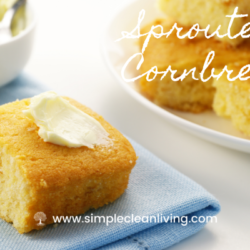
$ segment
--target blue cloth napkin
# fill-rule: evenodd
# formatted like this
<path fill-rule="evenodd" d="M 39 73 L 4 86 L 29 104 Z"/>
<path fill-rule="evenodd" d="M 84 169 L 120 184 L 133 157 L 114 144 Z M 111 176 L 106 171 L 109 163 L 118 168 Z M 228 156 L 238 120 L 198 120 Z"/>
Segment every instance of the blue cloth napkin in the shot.
<path fill-rule="evenodd" d="M 158 250 L 166 248 L 196 233 L 204 227 L 206 223 L 186 223 L 196 216 L 207 220 L 207 216 L 214 216 L 220 211 L 220 206 L 217 200 L 209 193 L 200 186 L 164 162 L 159 159 L 134 141 L 129 139 L 139 157 L 138 161 L 131 174 L 128 187 L 124 194 L 116 201 L 99 209 L 87 212 L 82 218 L 97 216 L 112 216 L 114 221 L 115 216 L 123 216 L 124 220 L 130 221 L 137 216 L 137 222 L 129 223 L 111 223 L 108 225 L 102 221 L 95 223 L 68 223 L 60 224 L 56 227 L 51 225 L 40 231 L 33 231 L 30 233 L 21 235 L 9 224 L 0 219 L 0 249 L 24 249 L 28 250 L 39 249 L 81 249 L 120 250 Z M 32 96 L 49 89 L 34 80 L 24 75 L 22 75 L 11 83 L 5 86 L 0 89 L 0 104 Z M 188 221 L 186 217 L 182 217 L 182 221 L 173 220 L 173 216 L 188 216 Z M 163 218 L 169 219 L 169 223 L 165 223 Z"/>

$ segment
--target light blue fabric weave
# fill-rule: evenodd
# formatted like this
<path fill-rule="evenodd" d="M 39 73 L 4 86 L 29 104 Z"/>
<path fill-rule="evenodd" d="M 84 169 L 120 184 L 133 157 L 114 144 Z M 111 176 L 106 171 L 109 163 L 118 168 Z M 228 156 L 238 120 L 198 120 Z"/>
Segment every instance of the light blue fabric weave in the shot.
<path fill-rule="evenodd" d="M 136 223 L 112 223 L 107 226 L 105 223 L 87 223 L 72 224 L 74 223 L 59 224 L 57 228 L 51 225 L 40 231 L 34 231 L 30 233 L 21 235 L 10 224 L 0 220 L 0 249 L 24 249 L 28 250 L 51 249 L 87 249 L 112 250 L 160 250 L 172 245 L 196 233 L 204 227 L 206 223 L 188 223 L 185 227 L 179 223 L 153 223 L 145 223 L 147 217 L 144 217 L 144 222 Z M 214 216 L 219 212 L 220 206 L 217 200 L 210 194 L 200 186 L 165 163 L 136 143 L 132 140 L 130 140 L 139 158 L 137 163 L 131 174 L 128 188 L 124 194 L 117 200 L 113 203 L 96 210 L 92 210 L 85 214 L 85 216 L 89 215 L 110 216 L 129 216 L 132 220 L 132 215 L 137 216 L 157 216 L 181 216 L 185 215 L 194 216 Z M 32 96 L 49 89 L 26 76 L 22 75 L 11 83 L 5 86 L 0 89 L 0 104 Z"/>

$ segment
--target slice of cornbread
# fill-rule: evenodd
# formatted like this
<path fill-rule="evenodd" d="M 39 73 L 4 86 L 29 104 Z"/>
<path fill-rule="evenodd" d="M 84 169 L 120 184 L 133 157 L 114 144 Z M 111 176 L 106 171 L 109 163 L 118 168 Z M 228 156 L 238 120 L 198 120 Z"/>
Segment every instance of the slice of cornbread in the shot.
<path fill-rule="evenodd" d="M 232 15 L 236 6 L 238 10 L 237 14 L 248 14 L 248 16 L 240 18 L 235 18 L 233 24 L 231 28 L 231 32 L 232 36 L 238 34 L 241 30 L 244 24 L 250 22 L 250 6 L 248 0 L 211 0 L 207 1 L 201 0 L 158 0 L 159 7 L 164 13 L 173 18 L 182 25 L 187 26 L 191 26 L 197 23 L 204 29 L 210 24 L 210 34 L 216 31 L 219 25 L 221 25 L 220 32 L 221 35 L 226 34 L 229 26 L 230 18 L 225 15 Z M 243 40 L 241 36 L 235 39 L 231 39 L 227 36 L 219 39 L 216 35 L 216 38 L 228 43 L 234 45 L 240 44 Z"/>
<path fill-rule="evenodd" d="M 218 80 L 214 80 L 213 84 L 216 89 L 216 92 L 213 104 L 213 108 L 218 115 L 227 118 L 231 118 L 232 122 L 235 127 L 246 135 L 250 136 L 250 79 L 242 81 L 238 79 L 232 82 L 228 80 L 227 76 L 225 74 Z M 238 66 L 232 64 L 228 67 L 238 73 L 243 65 L 236 65 Z M 250 74 L 245 75 L 250 77 Z"/>
<path fill-rule="evenodd" d="M 109 146 L 96 146 L 92 149 L 86 147 L 74 148 L 70 148 L 49 143 L 44 142 L 38 135 L 38 127 L 22 113 L 30 103 L 30 99 L 18 101 L 0 106 L 0 185 L 0 217 L 8 222 L 12 222 L 14 227 L 21 233 L 25 233 L 35 229 L 40 229 L 44 227 L 38 224 L 39 217 L 46 224 L 54 223 L 52 216 L 71 215 L 76 215 L 81 214 L 91 208 L 97 208 L 114 201 L 122 194 L 128 185 L 129 175 L 136 162 L 136 155 L 133 148 L 127 139 L 100 116 L 88 108 L 69 98 L 65 98 L 73 105 L 94 118 L 99 121 L 106 131 L 108 132 L 112 142 Z"/>
<path fill-rule="evenodd" d="M 208 39 L 201 35 L 193 39 L 179 39 L 174 31 L 168 38 L 164 36 L 158 39 L 152 36 L 144 53 L 144 61 L 141 66 L 140 70 L 142 74 L 150 70 L 152 67 L 157 66 L 159 72 L 167 70 L 170 64 L 173 70 L 178 70 L 174 77 L 176 78 L 182 74 L 186 68 L 187 72 L 196 66 L 196 72 L 195 77 L 200 79 L 199 73 L 201 72 L 207 56 L 210 51 L 215 51 L 215 55 L 214 59 L 204 74 L 205 78 L 211 75 L 211 68 L 222 68 L 226 65 L 232 62 L 250 62 L 250 47 L 248 41 L 237 47 L 232 47 L 225 44 L 212 38 Z M 160 74 L 152 81 L 147 81 L 146 76 L 142 77 L 140 81 L 141 90 L 158 105 L 162 105 L 179 110 L 197 113 L 212 107 L 215 90 L 212 84 L 213 78 L 206 82 L 199 80 L 193 80 L 191 73 L 183 81 L 172 81 L 170 72 L 161 80 L 162 74 Z M 141 30 L 141 34 L 145 34 L 151 29 L 152 25 L 161 25 L 166 33 L 173 27 L 174 21 L 169 19 L 159 19 L 148 25 Z M 140 48 L 142 48 L 145 39 L 145 35 L 140 38 Z M 184 28 L 181 34 L 185 34 L 189 28 Z M 161 33 L 156 28 L 155 32 Z"/>

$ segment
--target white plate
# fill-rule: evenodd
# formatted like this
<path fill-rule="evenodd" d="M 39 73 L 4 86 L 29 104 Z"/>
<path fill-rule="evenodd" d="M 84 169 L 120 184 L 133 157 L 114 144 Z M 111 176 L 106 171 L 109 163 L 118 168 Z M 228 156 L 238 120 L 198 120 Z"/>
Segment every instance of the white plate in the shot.
<path fill-rule="evenodd" d="M 131 39 L 124 39 L 118 42 L 114 42 L 121 37 L 121 31 L 132 31 L 136 26 L 139 14 L 139 13 L 143 8 L 146 12 L 142 25 L 143 25 L 152 21 L 156 18 L 162 16 L 155 6 L 156 0 L 137 0 L 117 14 L 108 27 L 104 34 L 102 41 L 102 52 L 105 60 L 109 68 L 118 81 L 127 92 L 145 106 L 175 125 L 195 135 L 214 143 L 237 150 L 250 153 L 250 140 L 245 136 L 239 132 L 232 126 L 231 121 L 218 117 L 214 112 L 210 111 L 199 114 L 193 114 L 177 111 L 171 109 L 159 107 L 142 95 L 138 90 L 137 83 L 128 83 L 123 80 L 121 76 L 121 69 L 129 58 L 134 54 L 139 51 L 135 40 Z M 127 69 L 126 77 L 135 77 L 136 73 L 135 64 Z"/>

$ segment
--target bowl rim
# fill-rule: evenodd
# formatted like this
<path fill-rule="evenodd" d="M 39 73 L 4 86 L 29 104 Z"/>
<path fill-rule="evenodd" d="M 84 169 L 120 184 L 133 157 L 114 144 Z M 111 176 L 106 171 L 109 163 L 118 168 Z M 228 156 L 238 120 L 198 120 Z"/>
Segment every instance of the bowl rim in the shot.
<path fill-rule="evenodd" d="M 28 12 L 29 10 L 32 14 L 31 22 L 30 22 L 26 28 L 17 35 L 13 37 L 8 41 L 1 43 L 0 42 L 0 47 L 10 44 L 17 41 L 18 40 L 25 36 L 32 31 L 35 27 L 37 23 L 37 18 L 36 11 L 34 9 L 33 4 L 28 1 L 27 0 Z"/>

